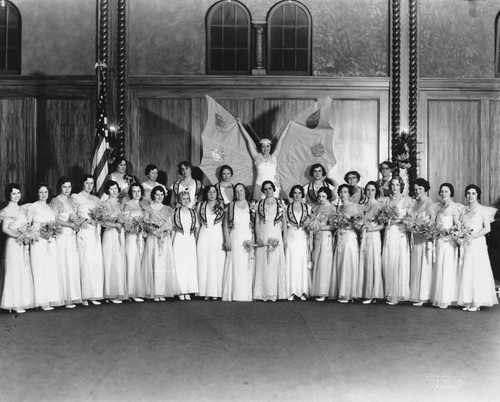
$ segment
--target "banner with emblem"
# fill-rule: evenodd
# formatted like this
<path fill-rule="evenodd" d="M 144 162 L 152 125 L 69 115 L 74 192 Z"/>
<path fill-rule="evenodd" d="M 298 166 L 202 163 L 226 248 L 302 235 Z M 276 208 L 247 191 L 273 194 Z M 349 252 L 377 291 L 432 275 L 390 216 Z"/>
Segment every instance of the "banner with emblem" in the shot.
<path fill-rule="evenodd" d="M 333 119 L 331 114 L 331 97 L 317 100 L 316 104 L 300 113 L 288 123 L 279 140 L 282 144 L 278 157 L 277 170 L 280 181 L 280 186 L 287 194 L 293 185 L 302 184 L 310 180 L 308 173 L 310 168 L 314 164 L 319 163 L 323 165 L 327 172 L 337 163 L 334 153 L 334 138 Z"/>
<path fill-rule="evenodd" d="M 232 183 L 242 183 L 246 185 L 252 184 L 253 180 L 253 161 L 248 149 L 245 141 L 239 130 L 236 118 L 211 97 L 206 95 L 208 110 L 207 122 L 202 135 L 202 142 L 203 152 L 200 167 L 213 185 L 218 182 L 220 166 L 229 165 L 233 170 Z"/>

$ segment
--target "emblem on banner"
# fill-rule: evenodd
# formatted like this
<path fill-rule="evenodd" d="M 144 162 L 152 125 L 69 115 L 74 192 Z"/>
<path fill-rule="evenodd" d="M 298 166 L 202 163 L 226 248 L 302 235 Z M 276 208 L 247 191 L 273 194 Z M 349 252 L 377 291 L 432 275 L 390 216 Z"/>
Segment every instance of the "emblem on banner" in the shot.
<path fill-rule="evenodd" d="M 226 123 L 224 119 L 220 114 L 216 113 L 215 114 L 215 122 L 216 128 L 222 131 L 224 131 L 226 128 Z"/>
<path fill-rule="evenodd" d="M 213 149 L 211 154 L 214 161 L 220 163 L 220 162 L 224 162 L 225 154 L 223 150 L 218 148 L 214 148 L 216 149 Z"/>
<path fill-rule="evenodd" d="M 312 114 L 307 118 L 306 123 L 306 127 L 310 129 L 313 129 L 317 127 L 319 123 L 321 112 L 320 114 L 320 110 L 318 110 Z"/>
<path fill-rule="evenodd" d="M 321 157 L 325 152 L 325 147 L 320 143 L 318 143 L 310 147 L 312 153 L 314 157 Z"/>

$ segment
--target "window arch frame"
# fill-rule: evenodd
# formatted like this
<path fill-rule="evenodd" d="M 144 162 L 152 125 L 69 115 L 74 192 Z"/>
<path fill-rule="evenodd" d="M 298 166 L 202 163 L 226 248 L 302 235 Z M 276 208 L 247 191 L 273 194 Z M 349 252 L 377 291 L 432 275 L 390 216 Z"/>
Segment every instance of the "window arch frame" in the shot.
<path fill-rule="evenodd" d="M 22 18 L 19 9 L 10 0 L 5 0 L 5 26 L 0 28 L 5 30 L 5 43 L 0 44 L 0 52 L 3 52 L 3 56 L 5 59 L 5 64 L 0 66 L 0 76 L 5 75 L 21 75 L 21 61 L 22 51 L 21 47 L 22 41 Z M 16 28 L 17 34 L 17 40 L 14 46 L 9 47 L 9 30 L 14 28 Z M 15 50 L 19 53 L 15 58 L 15 69 L 7 69 L 9 65 L 9 57 L 9 52 L 11 52 Z M 15 27 L 9 24 L 9 13 L 14 12 L 17 17 L 17 23 Z"/>
<path fill-rule="evenodd" d="M 250 75 L 252 70 L 252 18 L 250 13 L 246 6 L 237 0 L 221 0 L 211 6 L 207 12 L 205 21 L 206 33 L 206 75 Z M 217 70 L 211 68 L 212 60 L 212 50 L 214 49 L 212 45 L 212 34 L 211 30 L 214 25 L 210 23 L 213 16 L 224 4 L 231 4 L 240 9 L 244 14 L 247 20 L 246 29 L 247 46 L 246 49 L 246 61 L 247 65 L 245 70 Z M 235 68 L 237 61 L 236 50 L 238 50 L 235 38 L 235 46 L 231 49 L 235 50 L 234 63 Z M 223 43 L 221 50 L 224 51 L 224 45 Z M 233 27 L 239 27 L 236 23 Z M 219 25 L 224 28 L 224 24 Z"/>
<path fill-rule="evenodd" d="M 266 67 L 268 75 L 281 75 L 304 76 L 310 76 L 312 73 L 312 32 L 313 26 L 311 14 L 307 7 L 298 1 L 294 0 L 282 0 L 271 7 L 267 15 L 266 22 L 267 20 L 267 35 L 266 46 L 267 48 Z M 306 70 L 294 70 L 292 71 L 284 70 L 276 71 L 271 69 L 272 63 L 272 29 L 273 25 L 271 23 L 274 13 L 288 4 L 292 4 L 300 9 L 305 13 L 307 20 L 307 63 Z M 295 63 L 297 60 L 297 49 L 304 49 L 295 47 L 294 46 L 295 56 Z M 281 24 L 282 29 L 286 26 Z M 295 24 L 295 29 L 297 29 L 297 24 Z M 284 45 L 281 49 L 285 49 Z"/>

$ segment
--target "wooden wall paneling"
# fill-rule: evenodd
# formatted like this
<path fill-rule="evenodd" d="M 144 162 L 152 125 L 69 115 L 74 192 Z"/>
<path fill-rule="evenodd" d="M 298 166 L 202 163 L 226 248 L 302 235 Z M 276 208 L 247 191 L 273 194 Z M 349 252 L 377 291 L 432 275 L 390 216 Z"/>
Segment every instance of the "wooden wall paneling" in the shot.
<path fill-rule="evenodd" d="M 481 183 L 481 106 L 481 102 L 477 100 L 448 99 L 428 100 L 428 131 L 427 135 L 428 151 L 428 178 L 431 185 L 430 196 L 438 198 L 439 185 L 444 182 L 450 182 L 455 188 L 455 201 L 465 203 L 464 190 L 467 185 L 473 183 Z"/>
<path fill-rule="evenodd" d="M 30 201 L 32 196 L 31 192 L 34 185 L 34 176 L 35 169 L 34 162 L 36 153 L 35 144 L 35 101 L 32 97 L 22 99 L 0 99 L 0 187 L 2 196 L 0 197 L 3 201 L 3 191 L 6 184 L 13 182 L 17 183 L 21 186 L 23 195 L 22 201 Z"/>
<path fill-rule="evenodd" d="M 139 139 L 139 134 L 142 130 L 139 124 L 139 113 L 140 115 L 139 101 L 136 90 L 129 90 L 127 98 L 128 118 L 126 119 L 125 140 L 125 144 L 126 158 L 128 162 L 128 169 L 129 173 L 138 178 L 142 183 L 143 176 L 143 172 L 136 169 L 140 164 L 140 156 L 138 151 L 140 142 Z M 163 168 L 159 166 L 161 171 Z"/>
<path fill-rule="evenodd" d="M 490 197 L 490 205 L 500 208 L 500 100 L 491 100 L 489 103 L 489 132 L 490 146 L 487 154 L 489 154 L 489 165 L 488 169 L 490 173 L 490 181 L 489 185 Z"/>
<path fill-rule="evenodd" d="M 93 143 L 95 134 L 95 99 L 38 99 L 37 104 L 37 138 L 36 142 L 37 152 L 37 181 L 44 181 L 55 188 L 58 178 L 62 176 L 69 176 L 73 181 L 74 192 L 80 189 L 79 181 L 83 174 L 90 173 Z"/>
<path fill-rule="evenodd" d="M 490 167 L 490 127 L 489 100 L 484 98 L 480 100 L 480 128 L 479 132 L 480 138 L 479 137 L 480 145 L 480 167 L 479 165 L 480 173 L 480 179 L 479 183 L 475 183 L 480 187 L 482 191 L 481 202 L 489 205 L 491 201 L 490 176 L 491 176 Z"/>
<path fill-rule="evenodd" d="M 334 150 L 337 163 L 330 173 L 336 187 L 344 182 L 343 177 L 348 171 L 355 170 L 361 174 L 360 186 L 364 186 L 368 180 L 376 180 L 378 176 L 378 170 L 380 142 L 379 115 L 380 101 L 376 99 L 339 99 L 335 98 L 332 103 L 335 124 L 334 131 Z"/>
<path fill-rule="evenodd" d="M 429 178 L 428 163 L 428 105 L 429 101 L 427 92 L 421 91 L 418 97 L 419 101 L 418 108 L 417 135 L 418 169 L 417 169 L 419 177 L 425 178 Z M 431 186 L 435 187 L 435 183 L 431 183 Z"/>
<path fill-rule="evenodd" d="M 152 163 L 158 166 L 160 171 L 167 175 L 168 185 L 172 184 L 178 177 L 176 165 L 181 161 L 191 159 L 191 105 L 192 101 L 188 98 L 181 99 L 175 98 L 171 99 L 141 99 L 137 100 L 138 112 L 138 131 L 133 134 L 137 136 L 138 147 L 129 151 L 137 153 L 139 162 L 137 166 L 133 167 L 133 173 L 139 176 L 140 181 L 144 181 L 144 169 L 147 164 Z M 164 182 L 164 176 L 159 179 Z"/>

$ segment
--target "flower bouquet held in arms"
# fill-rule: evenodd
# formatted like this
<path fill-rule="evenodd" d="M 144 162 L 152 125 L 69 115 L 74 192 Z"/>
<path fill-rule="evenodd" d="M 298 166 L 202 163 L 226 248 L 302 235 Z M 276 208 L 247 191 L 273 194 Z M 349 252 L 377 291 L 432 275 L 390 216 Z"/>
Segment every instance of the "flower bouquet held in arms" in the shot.
<path fill-rule="evenodd" d="M 267 243 L 264 244 L 265 247 L 266 245 L 267 251 L 266 249 L 267 260 L 269 264 L 270 255 L 279 247 L 280 242 L 278 239 L 274 238 L 268 238 Z"/>
<path fill-rule="evenodd" d="M 399 211 L 398 207 L 395 205 L 386 204 L 379 208 L 375 217 L 376 221 L 380 224 L 384 225 L 386 224 L 391 225 L 391 222 L 396 221 L 400 218 Z"/>
<path fill-rule="evenodd" d="M 143 216 L 127 216 L 124 220 L 123 226 L 125 231 L 125 236 L 132 235 L 144 235 L 144 228 L 143 226 L 144 220 Z"/>
<path fill-rule="evenodd" d="M 56 239 L 61 233 L 62 235 L 62 226 L 59 225 L 54 222 L 47 222 L 43 224 L 42 224 L 40 228 L 40 237 L 48 241 L 49 243 L 52 239 Z"/>
<path fill-rule="evenodd" d="M 254 244 L 251 240 L 245 240 L 242 245 L 243 245 L 244 250 L 249 254 L 251 262 L 252 261 L 254 260 L 254 248 L 258 245 Z"/>
<path fill-rule="evenodd" d="M 16 229 L 19 235 L 16 239 L 16 241 L 19 245 L 24 246 L 28 246 L 33 244 L 39 240 L 39 237 L 37 233 L 36 233 L 31 225 L 24 225 Z"/>
<path fill-rule="evenodd" d="M 449 233 L 454 238 L 457 243 L 459 247 L 459 255 L 460 263 L 462 263 L 464 254 L 463 249 L 466 245 L 470 244 L 472 240 L 473 229 L 464 224 L 464 223 L 460 221 L 454 225 L 450 228 Z"/>
<path fill-rule="evenodd" d="M 152 235 L 156 237 L 158 242 L 160 254 L 161 254 L 163 250 L 164 240 L 171 231 L 165 227 L 166 220 L 159 218 L 147 218 L 143 220 L 143 229 L 146 236 Z"/>
<path fill-rule="evenodd" d="M 333 212 L 330 216 L 330 223 L 332 230 L 336 231 L 336 234 L 341 233 L 344 231 L 352 228 L 351 222 L 349 217 L 343 213 Z"/>
<path fill-rule="evenodd" d="M 104 206 L 101 205 L 89 210 L 88 214 L 94 225 L 98 223 L 102 225 L 104 222 L 109 221 L 109 218 L 107 210 Z"/>
<path fill-rule="evenodd" d="M 80 216 L 71 214 L 73 215 L 70 215 L 68 221 L 74 224 L 75 226 L 74 230 L 77 234 L 81 229 L 86 227 L 86 219 Z"/>

